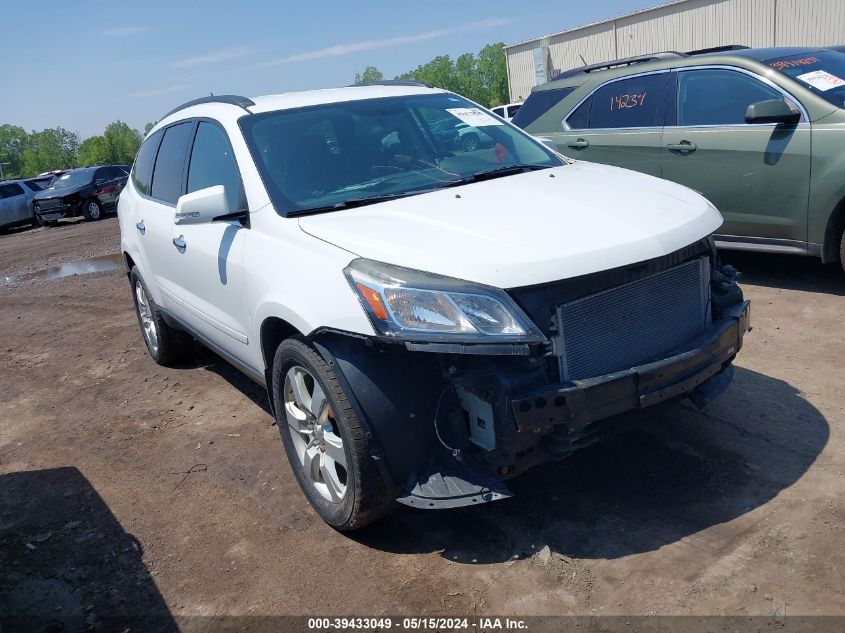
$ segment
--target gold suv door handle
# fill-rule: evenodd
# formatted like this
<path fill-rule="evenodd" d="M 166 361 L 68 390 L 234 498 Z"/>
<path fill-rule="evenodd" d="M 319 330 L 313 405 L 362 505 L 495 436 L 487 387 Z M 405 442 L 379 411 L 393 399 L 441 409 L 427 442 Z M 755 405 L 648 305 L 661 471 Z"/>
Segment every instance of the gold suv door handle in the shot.
<path fill-rule="evenodd" d="M 589 147 L 589 141 L 583 138 L 578 138 L 577 140 L 569 142 L 567 145 L 569 148 L 578 149 L 583 149 Z"/>

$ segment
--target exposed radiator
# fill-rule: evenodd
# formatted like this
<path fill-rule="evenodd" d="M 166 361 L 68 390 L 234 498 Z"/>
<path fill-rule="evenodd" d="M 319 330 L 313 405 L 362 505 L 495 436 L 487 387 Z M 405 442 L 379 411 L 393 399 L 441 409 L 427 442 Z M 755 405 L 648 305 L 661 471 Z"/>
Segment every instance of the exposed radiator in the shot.
<path fill-rule="evenodd" d="M 701 257 L 642 279 L 560 305 L 556 309 L 558 332 L 556 343 L 562 381 L 575 380 L 602 375 L 648 362 L 692 340 L 704 332 L 710 321 L 709 296 L 710 269 L 708 257 Z"/>

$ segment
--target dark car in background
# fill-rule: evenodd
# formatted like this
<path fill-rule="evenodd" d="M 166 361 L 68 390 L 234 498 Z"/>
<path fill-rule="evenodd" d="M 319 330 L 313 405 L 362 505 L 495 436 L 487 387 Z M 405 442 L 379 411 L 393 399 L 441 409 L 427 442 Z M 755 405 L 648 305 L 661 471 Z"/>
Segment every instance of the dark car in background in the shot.
<path fill-rule="evenodd" d="M 52 224 L 62 218 L 82 215 L 88 221 L 100 220 L 107 213 L 115 210 L 119 195 L 126 183 L 128 176 L 127 167 L 120 165 L 106 165 L 70 170 L 55 178 L 46 189 L 35 195 L 34 209 L 37 222 L 42 225 Z"/>
<path fill-rule="evenodd" d="M 33 202 L 35 195 L 50 184 L 52 177 L 42 178 L 37 178 L 0 181 L 0 230 L 30 223 L 36 225 Z"/>

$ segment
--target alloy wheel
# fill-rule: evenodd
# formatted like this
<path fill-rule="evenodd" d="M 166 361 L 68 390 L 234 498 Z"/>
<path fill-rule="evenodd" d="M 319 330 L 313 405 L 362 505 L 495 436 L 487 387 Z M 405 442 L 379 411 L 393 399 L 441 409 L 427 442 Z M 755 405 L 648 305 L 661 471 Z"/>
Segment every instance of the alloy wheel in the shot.
<path fill-rule="evenodd" d="M 347 489 L 347 462 L 342 437 L 332 409 L 323 389 L 311 373 L 301 366 L 295 365 L 287 371 L 284 383 L 284 406 L 288 429 L 305 479 L 318 494 L 331 503 L 340 503 L 344 499 Z"/>
<path fill-rule="evenodd" d="M 144 338 L 154 356 L 158 351 L 159 345 L 159 340 L 158 329 L 145 291 L 140 281 L 136 281 L 135 286 L 136 303 L 142 331 Z"/>

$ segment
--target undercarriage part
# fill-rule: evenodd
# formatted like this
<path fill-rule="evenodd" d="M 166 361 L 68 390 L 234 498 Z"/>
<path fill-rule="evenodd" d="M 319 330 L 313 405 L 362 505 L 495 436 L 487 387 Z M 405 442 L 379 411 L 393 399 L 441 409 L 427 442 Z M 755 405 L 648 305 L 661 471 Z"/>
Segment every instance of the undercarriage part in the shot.
<path fill-rule="evenodd" d="M 397 499 L 401 504 L 424 509 L 441 509 L 477 505 L 510 497 L 512 494 L 492 472 L 483 464 L 466 452 L 462 452 L 458 458 L 445 451 L 439 451 L 431 460 L 419 475 L 412 475 L 406 487 L 407 493 Z"/>
<path fill-rule="evenodd" d="M 494 413 L 491 404 L 474 393 L 459 387 L 457 393 L 468 424 L 470 441 L 486 451 L 494 450 L 496 446 L 496 439 Z"/>

